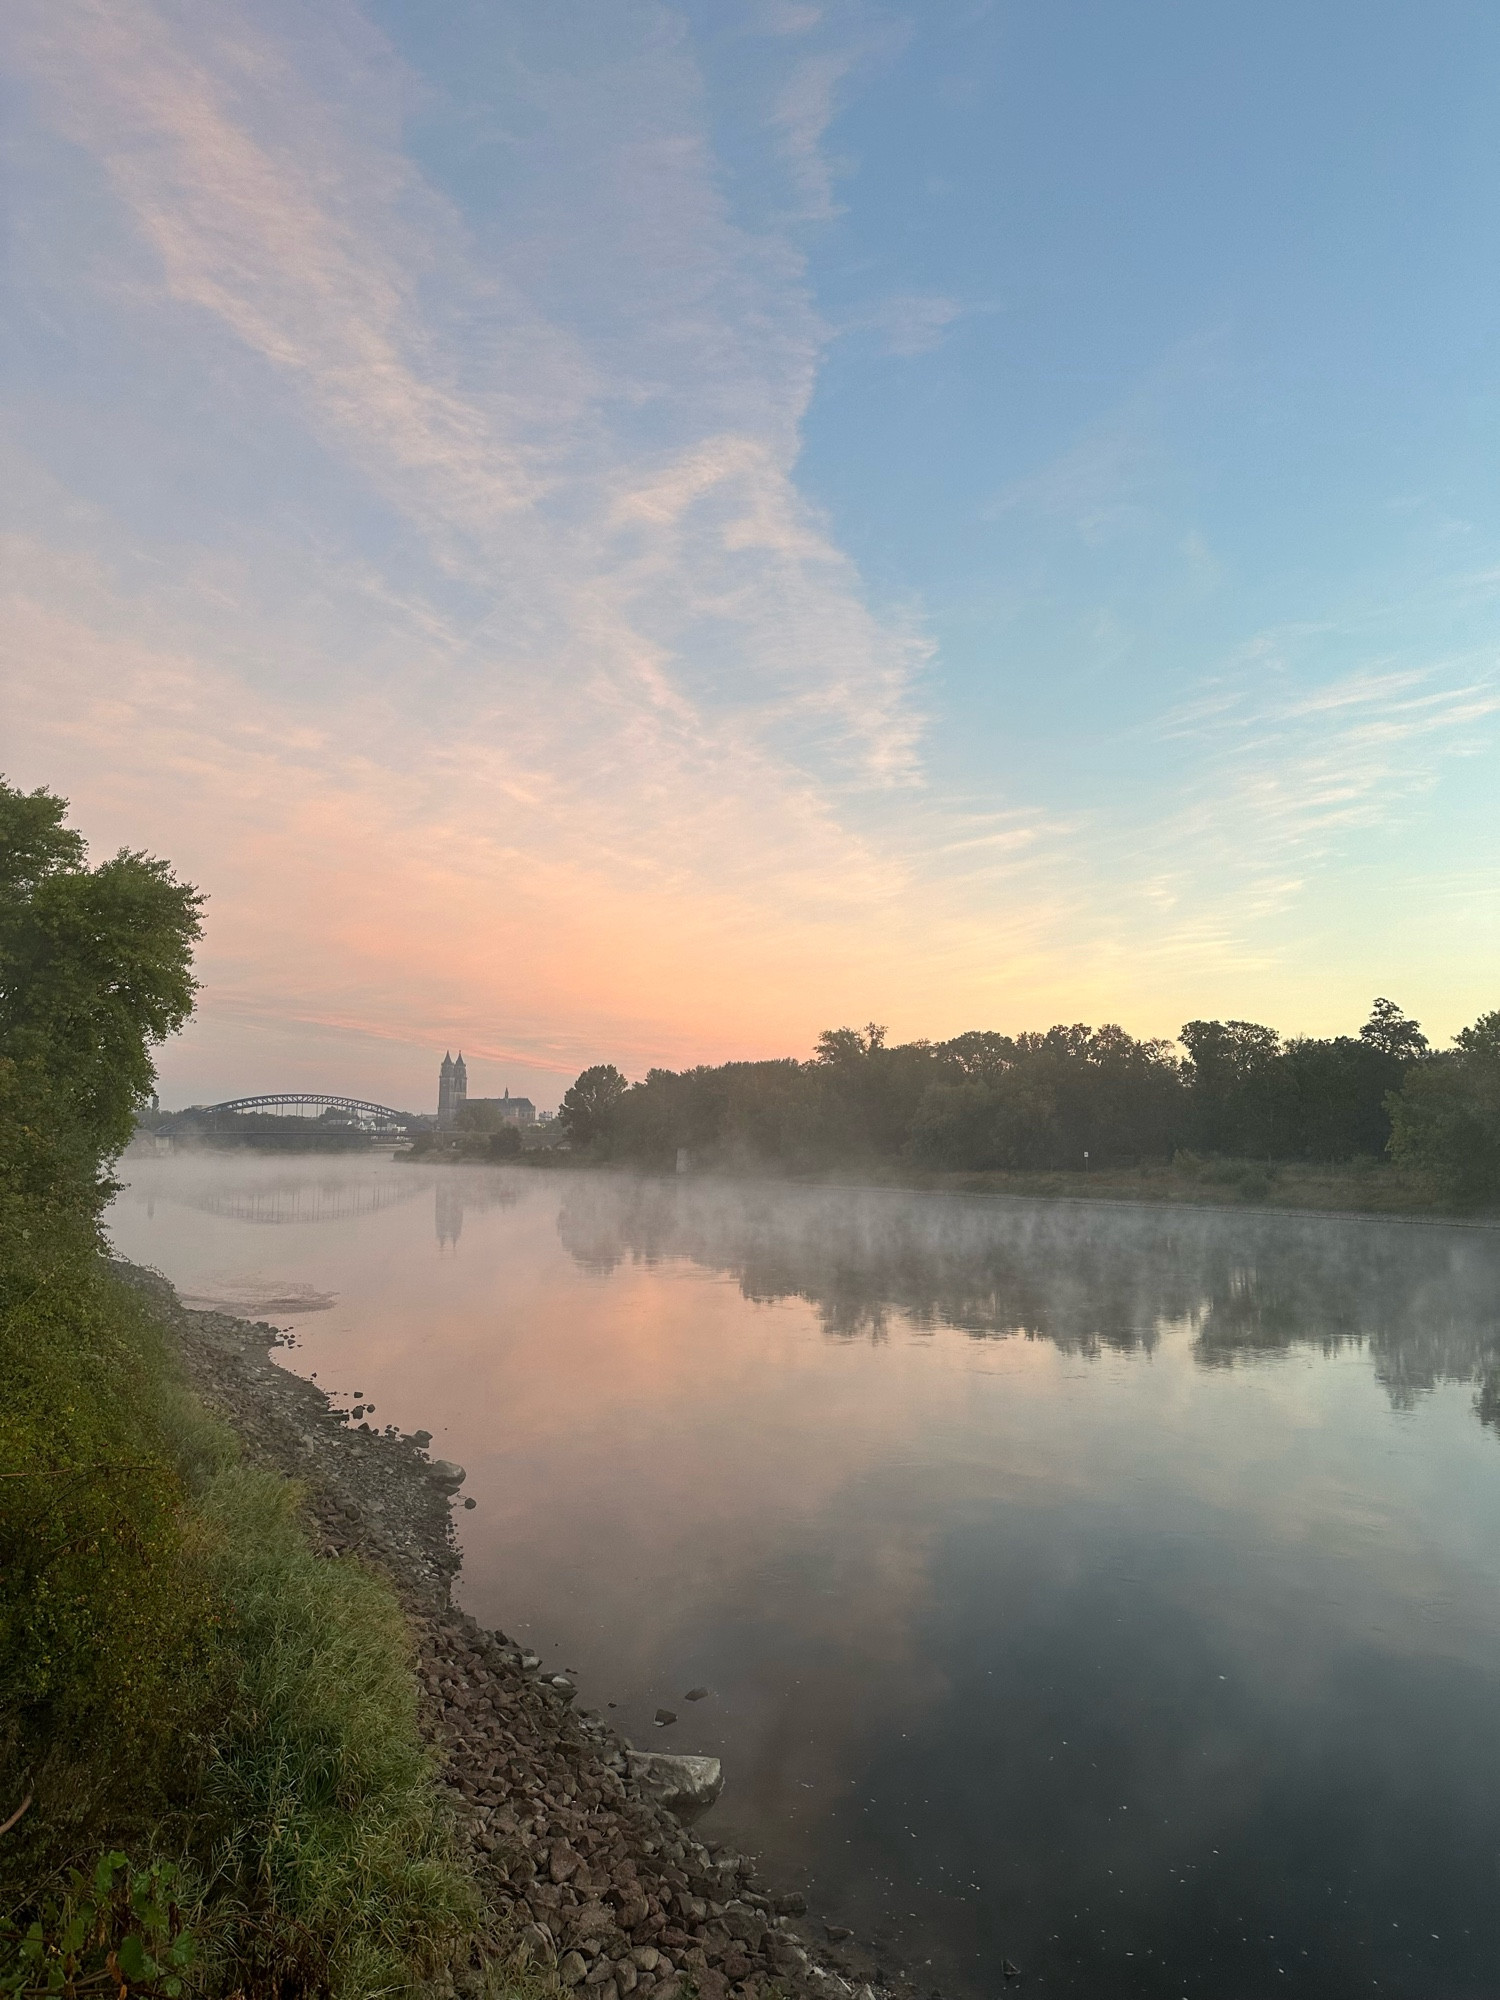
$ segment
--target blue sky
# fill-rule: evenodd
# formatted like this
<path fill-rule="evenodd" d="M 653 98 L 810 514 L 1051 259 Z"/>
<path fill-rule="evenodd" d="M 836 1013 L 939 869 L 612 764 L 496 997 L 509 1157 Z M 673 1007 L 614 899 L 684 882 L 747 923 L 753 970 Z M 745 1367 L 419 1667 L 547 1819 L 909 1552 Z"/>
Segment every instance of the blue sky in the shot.
<path fill-rule="evenodd" d="M 1497 375 L 1494 340 L 1500 14 L 1473 6 L 924 5 L 394 4 L 19 0 L 4 36 L 10 195 L 3 393 L 10 656 L 0 759 L 12 777 L 65 790 L 90 836 L 165 851 L 212 891 L 203 1017 L 166 1068 L 170 1096 L 316 1077 L 381 1097 L 415 1092 L 435 1045 L 464 1043 L 480 1075 L 551 1099 L 585 1059 L 647 1063 L 804 1049 L 832 1021 L 880 1018 L 899 1035 L 1105 1017 L 1167 1035 L 1194 1013 L 1252 1015 L 1294 1032 L 1355 1027 L 1374 992 L 1391 992 L 1442 1037 L 1496 1001 Z"/>

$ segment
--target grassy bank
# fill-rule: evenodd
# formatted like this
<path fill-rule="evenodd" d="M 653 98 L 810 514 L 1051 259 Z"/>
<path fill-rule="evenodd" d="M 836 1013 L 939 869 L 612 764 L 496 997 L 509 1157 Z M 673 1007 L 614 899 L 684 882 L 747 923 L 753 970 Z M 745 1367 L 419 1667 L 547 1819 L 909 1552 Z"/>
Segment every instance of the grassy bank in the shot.
<path fill-rule="evenodd" d="M 832 1172 L 819 1178 L 829 1182 L 857 1179 L 861 1184 L 963 1193 L 1054 1199 L 1171 1202 L 1429 1218 L 1500 1219 L 1497 1209 L 1456 1202 L 1436 1187 L 1430 1177 L 1373 1158 L 1335 1164 L 1179 1157 L 1171 1161 L 1085 1171 L 946 1171 L 874 1161 L 867 1172 Z"/>
<path fill-rule="evenodd" d="M 12 1210 L 0 1268 L 0 1674 L 0 1819 L 30 1801 L 0 1842 L 0 1896 L 13 1928 L 5 1957 L 23 1992 L 47 1990 L 48 1959 L 59 1966 L 69 1910 L 93 1895 L 69 1876 L 116 1851 L 140 1872 L 171 1863 L 172 1926 L 192 1937 L 191 1963 L 158 1969 L 136 1895 L 98 1904 L 86 1940 L 96 1985 L 110 1969 L 110 1990 L 155 1990 L 167 1976 L 203 1993 L 363 1995 L 416 1989 L 465 1943 L 478 1914 L 473 1887 L 455 1856 L 417 1724 L 411 1640 L 387 1585 L 350 1562 L 322 1560 L 307 1545 L 289 1482 L 243 1464 L 232 1438 L 192 1401 L 148 1301 L 105 1270 L 89 1225 Z"/>

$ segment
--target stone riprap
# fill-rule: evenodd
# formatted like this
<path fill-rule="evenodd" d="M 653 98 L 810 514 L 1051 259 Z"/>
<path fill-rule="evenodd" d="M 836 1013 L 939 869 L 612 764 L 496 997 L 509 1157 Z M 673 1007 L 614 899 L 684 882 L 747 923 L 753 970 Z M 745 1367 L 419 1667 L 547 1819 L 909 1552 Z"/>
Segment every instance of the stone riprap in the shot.
<path fill-rule="evenodd" d="M 307 1491 L 307 1531 L 326 1554 L 355 1556 L 386 1576 L 398 1593 L 414 1630 L 422 1730 L 433 1747 L 490 1914 L 490 1970 L 475 1964 L 457 1974 L 459 1989 L 486 1991 L 496 1963 L 524 1960 L 544 1983 L 591 2000 L 738 1999 L 873 2000 L 876 1992 L 908 1996 L 913 1989 L 898 1969 L 834 1924 L 820 1927 L 840 1942 L 815 1944 L 798 1923 L 808 1908 L 801 1893 L 770 1894 L 748 1858 L 694 1837 L 684 1823 L 710 1808 L 724 1782 L 717 1759 L 635 1751 L 599 1718 L 575 1711 L 573 1686 L 564 1676 L 544 1674 L 536 1655 L 453 1608 L 449 1589 L 460 1564 L 449 1512 L 463 1469 L 428 1457 L 429 1437 L 351 1425 L 316 1385 L 274 1364 L 269 1352 L 283 1337 L 271 1325 L 184 1307 L 160 1276 L 121 1264 L 117 1272 L 149 1292 L 175 1335 L 195 1390 L 238 1434 L 249 1456 L 299 1480 Z"/>

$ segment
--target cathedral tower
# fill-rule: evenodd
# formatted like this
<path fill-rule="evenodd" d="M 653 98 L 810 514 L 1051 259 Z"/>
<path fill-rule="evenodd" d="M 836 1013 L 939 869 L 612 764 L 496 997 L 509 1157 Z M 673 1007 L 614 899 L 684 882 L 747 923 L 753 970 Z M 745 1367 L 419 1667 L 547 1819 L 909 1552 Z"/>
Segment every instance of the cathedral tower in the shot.
<path fill-rule="evenodd" d="M 437 1124 L 439 1131 L 450 1131 L 456 1128 L 459 1109 L 465 1103 L 467 1095 L 467 1077 L 465 1064 L 461 1051 L 456 1060 L 446 1051 L 440 1070 Z"/>

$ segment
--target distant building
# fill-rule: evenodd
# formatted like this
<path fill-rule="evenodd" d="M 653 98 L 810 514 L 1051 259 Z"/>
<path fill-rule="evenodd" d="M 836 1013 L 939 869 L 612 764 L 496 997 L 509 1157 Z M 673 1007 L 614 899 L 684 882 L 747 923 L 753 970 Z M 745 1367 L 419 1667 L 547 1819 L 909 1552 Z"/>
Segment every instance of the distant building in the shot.
<path fill-rule="evenodd" d="M 467 1072 L 461 1050 L 456 1061 L 446 1051 L 440 1070 L 437 1124 L 439 1132 L 457 1129 L 460 1109 L 467 1102 Z"/>
<path fill-rule="evenodd" d="M 529 1127 L 539 1121 L 534 1102 L 526 1097 L 512 1096 L 508 1090 L 499 1098 L 469 1098 L 467 1092 L 467 1071 L 461 1051 L 456 1059 L 446 1052 L 440 1069 L 437 1129 L 444 1133 L 460 1129 L 493 1133 L 505 1126 Z"/>
<path fill-rule="evenodd" d="M 499 1098 L 479 1098 L 467 1100 L 465 1114 L 461 1122 L 469 1129 L 492 1131 L 508 1125 L 524 1127 L 537 1123 L 536 1107 L 530 1098 L 512 1096 L 508 1090 Z"/>

